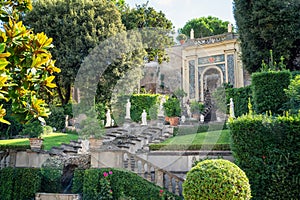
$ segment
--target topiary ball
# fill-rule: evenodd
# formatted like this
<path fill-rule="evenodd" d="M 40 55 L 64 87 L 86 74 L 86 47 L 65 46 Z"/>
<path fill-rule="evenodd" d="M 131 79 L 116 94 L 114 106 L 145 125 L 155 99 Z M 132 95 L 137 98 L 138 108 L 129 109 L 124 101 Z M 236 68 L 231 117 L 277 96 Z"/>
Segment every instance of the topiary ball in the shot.
<path fill-rule="evenodd" d="M 183 184 L 183 193 L 184 199 L 193 200 L 205 199 L 222 200 L 247 200 L 251 198 L 251 191 L 249 181 L 246 175 L 238 166 L 231 162 L 226 160 L 220 159 L 215 159 L 211 160 L 205 160 L 199 163 L 188 172 L 185 182 Z"/>

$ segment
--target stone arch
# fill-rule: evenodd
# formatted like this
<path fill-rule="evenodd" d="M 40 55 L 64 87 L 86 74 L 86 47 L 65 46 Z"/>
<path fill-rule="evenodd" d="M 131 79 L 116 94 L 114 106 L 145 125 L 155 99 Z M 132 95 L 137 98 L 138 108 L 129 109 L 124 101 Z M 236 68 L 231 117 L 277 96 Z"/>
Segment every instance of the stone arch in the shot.
<path fill-rule="evenodd" d="M 204 93 L 207 89 L 211 92 L 212 92 L 218 87 L 222 85 L 223 81 L 223 77 L 224 75 L 222 71 L 219 67 L 215 66 L 211 66 L 204 68 L 205 69 L 201 72 L 199 73 L 201 74 L 199 91 L 201 100 L 202 102 L 204 99 Z"/>

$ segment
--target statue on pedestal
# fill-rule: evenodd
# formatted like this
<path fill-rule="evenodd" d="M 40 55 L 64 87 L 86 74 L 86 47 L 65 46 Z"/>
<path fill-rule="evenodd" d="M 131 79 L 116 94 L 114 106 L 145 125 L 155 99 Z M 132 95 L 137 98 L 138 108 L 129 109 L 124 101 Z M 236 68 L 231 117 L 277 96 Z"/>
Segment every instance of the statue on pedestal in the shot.
<path fill-rule="evenodd" d="M 131 105 L 130 101 L 128 98 L 126 105 L 126 114 L 125 119 L 131 119 L 130 115 L 130 111 Z"/>
<path fill-rule="evenodd" d="M 105 127 L 111 127 L 112 121 L 110 111 L 110 109 L 108 109 L 106 115 L 106 122 Z"/>
<path fill-rule="evenodd" d="M 235 118 L 234 107 L 234 103 L 232 98 L 230 98 L 230 102 L 229 106 L 230 106 L 229 112 L 229 116 L 232 118 Z"/>
<path fill-rule="evenodd" d="M 142 124 L 140 125 L 147 125 L 147 114 L 144 108 L 142 115 L 141 116 L 142 120 Z"/>

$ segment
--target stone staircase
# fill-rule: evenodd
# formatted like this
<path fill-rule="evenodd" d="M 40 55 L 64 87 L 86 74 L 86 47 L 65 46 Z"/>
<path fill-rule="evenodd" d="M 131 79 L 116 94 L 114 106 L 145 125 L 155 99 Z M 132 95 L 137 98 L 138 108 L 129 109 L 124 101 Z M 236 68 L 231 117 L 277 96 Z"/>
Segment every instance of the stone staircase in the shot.
<path fill-rule="evenodd" d="M 118 128 L 109 130 L 105 136 L 103 141 L 103 145 L 95 149 L 91 149 L 90 153 L 91 155 L 91 166 L 94 168 L 110 167 L 117 168 L 123 168 L 135 173 L 141 177 L 177 195 L 182 196 L 182 184 L 184 179 L 156 166 L 152 163 L 139 156 L 140 152 L 145 153 L 149 152 L 149 145 L 155 143 L 159 143 L 170 137 L 173 133 L 173 128 L 167 126 L 159 127 L 151 126 L 147 127 L 141 126 L 137 126 L 137 127 L 126 130 Z"/>

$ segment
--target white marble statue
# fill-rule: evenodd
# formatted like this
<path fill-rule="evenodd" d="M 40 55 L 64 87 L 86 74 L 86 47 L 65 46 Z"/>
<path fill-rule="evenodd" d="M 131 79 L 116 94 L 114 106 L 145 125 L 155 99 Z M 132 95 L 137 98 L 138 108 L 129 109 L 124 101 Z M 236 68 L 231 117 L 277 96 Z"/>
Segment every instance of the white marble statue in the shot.
<path fill-rule="evenodd" d="M 187 112 L 188 117 L 191 118 L 192 117 L 191 108 L 190 110 L 190 105 L 188 104 L 186 104 Z"/>
<path fill-rule="evenodd" d="M 186 119 L 187 118 L 183 115 L 182 117 L 181 115 L 181 119 L 182 123 L 185 123 Z"/>
<path fill-rule="evenodd" d="M 126 105 L 126 114 L 125 119 L 131 119 L 130 115 L 130 111 L 131 105 L 130 101 L 128 98 Z"/>
<path fill-rule="evenodd" d="M 78 149 L 78 153 L 81 154 L 87 154 L 89 151 L 89 140 L 85 139 L 86 140 L 82 140 L 81 143 L 81 149 Z"/>
<path fill-rule="evenodd" d="M 204 123 L 204 115 L 202 114 L 200 114 L 200 122 L 203 123 Z"/>
<path fill-rule="evenodd" d="M 142 115 L 141 116 L 142 120 L 142 124 L 140 125 L 147 125 L 147 114 L 144 108 Z"/>
<path fill-rule="evenodd" d="M 110 109 L 108 109 L 106 115 L 106 122 L 105 127 L 111 127 L 112 121 L 110 111 Z"/>
<path fill-rule="evenodd" d="M 164 116 L 163 102 L 164 104 L 166 101 L 165 96 L 162 96 L 160 102 L 158 114 L 158 116 Z"/>
<path fill-rule="evenodd" d="M 234 103 L 232 98 L 230 98 L 230 102 L 229 106 L 230 106 L 229 112 L 229 116 L 232 118 L 235 118 L 234 107 Z"/>

